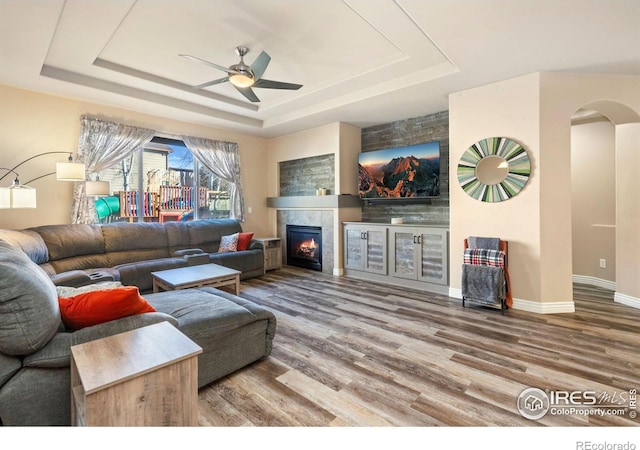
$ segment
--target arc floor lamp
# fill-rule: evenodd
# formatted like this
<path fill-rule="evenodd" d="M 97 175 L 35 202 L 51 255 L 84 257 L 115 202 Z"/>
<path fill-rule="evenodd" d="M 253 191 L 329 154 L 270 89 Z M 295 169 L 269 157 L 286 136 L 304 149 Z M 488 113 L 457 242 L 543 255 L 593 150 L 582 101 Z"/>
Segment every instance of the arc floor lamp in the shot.
<path fill-rule="evenodd" d="M 56 151 L 41 153 L 26 159 L 11 168 L 0 168 L 0 170 L 8 171 L 0 177 L 0 181 L 9 175 L 14 173 L 15 177 L 12 185 L 8 187 L 0 187 L 0 209 L 13 208 L 36 208 L 36 189 L 28 186 L 28 184 L 41 178 L 55 174 L 58 181 L 85 181 L 85 165 L 82 163 L 73 162 L 72 152 Z M 58 162 L 56 165 L 56 171 L 42 175 L 23 184 L 20 183 L 18 173 L 14 170 L 33 159 L 50 154 L 69 154 L 68 162 Z"/>

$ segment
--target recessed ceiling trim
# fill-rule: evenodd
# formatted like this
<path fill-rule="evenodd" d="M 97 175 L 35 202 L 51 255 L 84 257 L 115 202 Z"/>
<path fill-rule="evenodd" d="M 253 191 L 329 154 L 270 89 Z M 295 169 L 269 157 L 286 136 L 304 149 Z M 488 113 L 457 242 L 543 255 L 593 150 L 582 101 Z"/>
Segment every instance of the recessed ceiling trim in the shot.
<path fill-rule="evenodd" d="M 407 17 L 421 33 L 429 42 L 433 47 L 437 49 L 440 54 L 452 65 L 457 67 L 451 59 L 444 51 L 429 35 L 419 23 L 415 18 L 407 9 L 403 4 L 401 0 L 394 0 L 394 2 L 398 7 Z"/>
<path fill-rule="evenodd" d="M 397 91 L 415 86 L 425 82 L 450 75 L 459 71 L 456 66 L 448 62 L 444 62 L 436 66 L 431 67 L 422 71 L 405 75 L 398 78 L 363 88 L 342 96 L 329 99 L 323 102 L 319 102 L 305 108 L 296 109 L 295 111 L 271 118 L 264 121 L 264 129 L 277 125 L 283 124 L 296 119 L 351 104 L 366 100 L 392 92 Z M 370 94 L 373 91 L 377 93 L 374 95 Z"/>
<path fill-rule="evenodd" d="M 135 88 L 62 69 L 43 64 L 40 74 L 42 76 L 74 84 L 114 93 L 143 100 L 200 114 L 235 123 L 258 128 L 262 128 L 263 121 L 215 109 L 201 105 Z"/>
<path fill-rule="evenodd" d="M 260 106 L 234 99 L 208 91 L 201 89 L 194 89 L 192 86 L 135 69 L 99 58 L 97 58 L 92 65 L 114 71 L 119 73 L 148 81 L 185 92 L 190 94 L 197 95 L 213 100 L 228 104 L 233 106 L 252 111 L 258 111 Z"/>

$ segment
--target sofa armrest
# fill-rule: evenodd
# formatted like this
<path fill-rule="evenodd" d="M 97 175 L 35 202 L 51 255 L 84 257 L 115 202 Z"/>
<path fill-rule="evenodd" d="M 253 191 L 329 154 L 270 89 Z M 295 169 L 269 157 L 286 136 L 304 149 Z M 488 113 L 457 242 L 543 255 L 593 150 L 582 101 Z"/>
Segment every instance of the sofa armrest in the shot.
<path fill-rule="evenodd" d="M 192 248 L 188 249 L 184 249 L 178 250 L 173 253 L 173 256 L 184 256 L 204 253 L 205 252 L 201 249 L 197 248 Z"/>
<path fill-rule="evenodd" d="M 249 243 L 247 247 L 247 250 L 264 250 L 264 247 L 262 241 L 254 239 L 252 239 Z"/>
<path fill-rule="evenodd" d="M 86 272 L 79 270 L 73 270 L 71 271 L 63 272 L 49 276 L 55 285 L 73 287 L 79 287 L 91 283 L 90 275 Z"/>
<path fill-rule="evenodd" d="M 187 261 L 187 262 L 189 266 L 199 265 L 211 263 L 210 262 L 208 253 L 201 253 L 199 254 L 186 255 L 182 257 Z"/>
<path fill-rule="evenodd" d="M 167 314 L 159 312 L 152 312 L 134 315 L 88 327 L 72 332 L 59 332 L 43 349 L 24 357 L 23 364 L 26 367 L 57 368 L 69 367 L 70 363 L 70 347 L 76 345 L 161 322 L 167 321 L 178 327 L 177 319 Z"/>

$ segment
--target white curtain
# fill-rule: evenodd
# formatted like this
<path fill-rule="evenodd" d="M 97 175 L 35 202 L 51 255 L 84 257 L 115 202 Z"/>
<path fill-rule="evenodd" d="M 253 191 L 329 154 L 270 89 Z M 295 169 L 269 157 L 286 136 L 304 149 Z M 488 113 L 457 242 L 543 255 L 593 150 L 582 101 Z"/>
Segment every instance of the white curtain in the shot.
<path fill-rule="evenodd" d="M 77 161 L 85 163 L 85 180 L 93 173 L 97 173 L 116 164 L 138 149 L 154 137 L 155 131 L 148 129 L 82 116 L 81 121 L 81 128 L 77 156 Z M 87 198 L 85 191 L 85 184 L 77 181 L 74 186 L 71 222 L 89 224 L 98 222 L 92 199 Z"/>
<path fill-rule="evenodd" d="M 187 136 L 183 136 L 183 140 L 185 144 L 197 160 L 216 176 L 228 182 L 230 187 L 230 217 L 235 219 L 241 222 L 245 222 L 244 211 L 244 202 L 240 171 L 240 164 L 238 152 L 238 145 L 235 143 L 211 140 L 203 138 Z"/>

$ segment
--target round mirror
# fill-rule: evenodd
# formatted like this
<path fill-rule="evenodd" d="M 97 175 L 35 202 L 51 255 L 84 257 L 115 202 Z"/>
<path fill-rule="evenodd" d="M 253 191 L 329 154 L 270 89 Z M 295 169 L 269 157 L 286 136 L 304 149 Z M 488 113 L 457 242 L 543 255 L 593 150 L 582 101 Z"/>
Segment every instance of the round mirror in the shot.
<path fill-rule="evenodd" d="M 495 155 L 490 155 L 481 159 L 476 166 L 475 170 L 477 179 L 482 183 L 488 185 L 494 185 L 503 181 L 508 174 L 509 168 L 509 164 L 503 157 Z"/>
<path fill-rule="evenodd" d="M 479 141 L 467 149 L 461 158 L 457 169 L 458 179 L 461 186 L 466 193 L 475 199 L 486 202 L 498 202 L 506 200 L 518 194 L 525 187 L 531 172 L 530 161 L 526 150 L 519 144 L 507 138 L 499 137 L 493 137 Z"/>

